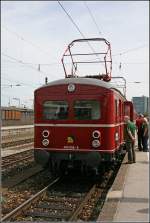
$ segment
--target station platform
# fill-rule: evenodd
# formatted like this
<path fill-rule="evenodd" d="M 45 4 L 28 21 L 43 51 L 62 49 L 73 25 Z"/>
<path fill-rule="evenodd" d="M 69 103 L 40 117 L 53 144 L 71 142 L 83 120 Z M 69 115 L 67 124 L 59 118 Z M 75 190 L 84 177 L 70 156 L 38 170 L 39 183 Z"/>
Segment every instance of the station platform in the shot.
<path fill-rule="evenodd" d="M 32 128 L 35 126 L 33 125 L 21 125 L 19 126 L 2 126 L 1 128 L 2 132 L 4 130 L 8 130 L 21 129 L 28 128 Z"/>
<path fill-rule="evenodd" d="M 120 177 L 123 173 L 122 170 L 126 168 L 125 178 L 121 177 L 117 179 L 119 179 L 118 184 L 114 180 L 114 184 L 123 185 L 118 187 L 112 187 L 107 196 L 106 201 L 100 214 L 96 222 L 149 222 L 149 166 L 149 152 L 144 152 L 136 150 L 136 163 L 131 164 L 123 163 L 122 169 L 120 172 Z"/>

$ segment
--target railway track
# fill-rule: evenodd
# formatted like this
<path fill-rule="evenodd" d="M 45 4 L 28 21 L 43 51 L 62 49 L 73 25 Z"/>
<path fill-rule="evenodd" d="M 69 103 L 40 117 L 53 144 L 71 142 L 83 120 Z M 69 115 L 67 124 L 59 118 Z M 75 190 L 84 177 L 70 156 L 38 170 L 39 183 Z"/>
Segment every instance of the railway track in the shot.
<path fill-rule="evenodd" d="M 2 148 L 10 147 L 26 143 L 33 143 L 34 137 L 34 130 L 33 126 L 21 126 L 15 127 L 16 126 L 12 127 L 2 127 L 2 131 L 1 135 L 3 136 L 1 137 L 2 143 Z"/>
<path fill-rule="evenodd" d="M 43 169 L 37 166 L 35 168 L 31 168 L 27 170 L 29 171 L 24 171 L 22 176 L 20 175 L 16 176 L 16 178 L 14 180 L 8 179 L 9 182 L 8 183 L 4 185 L 4 183 L 2 180 L 2 196 L 1 208 L 1 212 L 2 216 L 4 216 L 15 209 L 20 205 L 31 197 L 44 187 L 55 178 L 52 178 L 48 170 Z"/>
<path fill-rule="evenodd" d="M 24 143 L 26 144 L 21 144 L 9 147 L 3 148 L 1 150 L 1 155 L 4 160 L 6 156 L 7 157 L 8 157 L 14 154 L 14 155 L 17 154 L 18 154 L 25 151 L 33 150 L 34 148 L 33 143 Z"/>
<path fill-rule="evenodd" d="M 36 173 L 38 170 L 42 169 L 34 162 L 33 149 L 31 149 L 29 150 L 21 151 L 21 152 L 3 157 L 2 158 L 1 173 L 2 185 L 3 187 L 7 187 L 9 185 L 15 185 L 24 180 L 28 178 L 28 176 L 32 176 L 32 172 Z M 6 154 L 8 153 L 5 150 Z M 30 171 L 31 169 L 31 173 Z"/>
<path fill-rule="evenodd" d="M 29 137 L 25 139 L 24 138 L 22 139 L 18 139 L 14 141 L 14 140 L 9 141 L 5 142 L 2 141 L 2 148 L 13 147 L 13 146 L 17 146 L 22 144 L 22 145 L 26 143 L 33 143 L 34 139 L 33 137 Z"/>
<path fill-rule="evenodd" d="M 80 178 L 79 179 L 72 177 L 68 177 L 67 180 L 58 178 L 41 190 L 38 193 L 31 197 L 14 210 L 3 217 L 2 221 L 45 221 L 73 221 L 80 220 L 87 221 L 90 217 L 92 215 L 93 209 L 98 199 L 102 196 L 102 204 L 104 201 L 104 194 L 110 186 L 110 182 L 114 176 L 114 171 L 110 170 L 105 173 L 100 179 L 94 180 L 88 178 L 84 180 Z"/>
<path fill-rule="evenodd" d="M 22 164 L 26 162 L 27 162 L 31 161 L 30 162 L 34 160 L 33 153 L 33 149 L 25 151 L 10 155 L 3 157 L 2 158 L 2 164 L 1 166 L 3 174 L 4 172 L 9 170 L 15 167 L 21 163 Z"/>

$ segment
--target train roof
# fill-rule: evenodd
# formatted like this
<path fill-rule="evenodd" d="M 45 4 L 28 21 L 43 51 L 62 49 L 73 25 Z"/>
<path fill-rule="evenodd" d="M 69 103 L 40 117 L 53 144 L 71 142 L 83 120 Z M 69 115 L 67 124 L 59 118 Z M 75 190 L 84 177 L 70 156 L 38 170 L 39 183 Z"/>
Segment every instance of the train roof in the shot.
<path fill-rule="evenodd" d="M 75 78 L 67 78 L 61 79 L 54 81 L 48 83 L 44 85 L 37 89 L 36 90 L 50 86 L 60 85 L 73 83 L 76 84 L 91 85 L 103 87 L 107 89 L 113 90 L 118 92 L 118 93 L 124 97 L 120 91 L 119 90 L 115 88 L 115 86 L 110 83 L 94 78 L 80 78 L 82 77 L 78 78 L 79 77 Z"/>
<path fill-rule="evenodd" d="M 48 83 L 44 85 L 39 88 L 38 89 L 50 86 L 59 85 L 74 83 L 75 84 L 79 84 L 92 85 L 99 86 L 110 89 L 111 88 L 114 86 L 112 85 L 111 84 L 98 79 L 90 78 L 83 78 L 79 77 L 81 78 L 67 78 L 61 79 L 54 81 Z"/>

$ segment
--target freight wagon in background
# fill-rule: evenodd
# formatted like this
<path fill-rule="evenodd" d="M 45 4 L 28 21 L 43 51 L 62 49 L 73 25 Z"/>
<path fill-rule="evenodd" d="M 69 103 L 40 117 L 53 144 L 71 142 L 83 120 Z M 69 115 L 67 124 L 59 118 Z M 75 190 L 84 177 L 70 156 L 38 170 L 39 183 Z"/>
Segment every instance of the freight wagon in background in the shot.
<path fill-rule="evenodd" d="M 6 126 L 21 125 L 26 125 L 33 124 L 34 120 L 34 113 L 33 109 L 22 108 L 18 108 L 14 106 L 10 107 L 2 107 L 1 110 L 1 114 L 2 126 Z"/>

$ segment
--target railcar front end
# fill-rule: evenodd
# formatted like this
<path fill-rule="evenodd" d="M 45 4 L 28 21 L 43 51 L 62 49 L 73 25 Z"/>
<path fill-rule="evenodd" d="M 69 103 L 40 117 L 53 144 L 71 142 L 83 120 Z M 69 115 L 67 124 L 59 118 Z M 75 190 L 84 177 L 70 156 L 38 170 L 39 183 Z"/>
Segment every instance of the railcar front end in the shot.
<path fill-rule="evenodd" d="M 59 171 L 69 167 L 86 168 L 98 169 L 102 161 L 112 161 L 115 157 L 123 142 L 123 98 L 112 90 L 109 84 L 99 80 L 86 78 L 67 78 L 52 82 L 40 88 L 35 91 L 35 141 L 34 145 L 35 149 L 35 160 L 43 166 L 49 165 L 52 171 Z"/>

